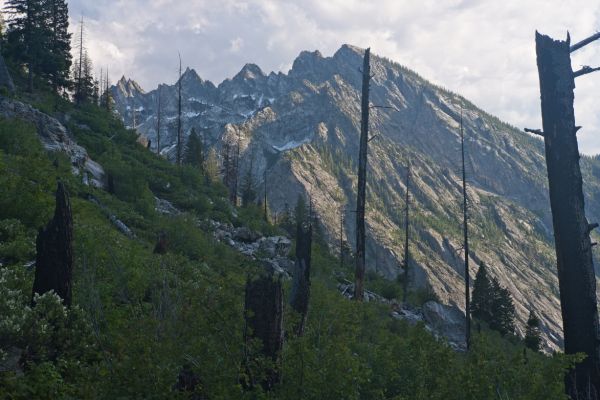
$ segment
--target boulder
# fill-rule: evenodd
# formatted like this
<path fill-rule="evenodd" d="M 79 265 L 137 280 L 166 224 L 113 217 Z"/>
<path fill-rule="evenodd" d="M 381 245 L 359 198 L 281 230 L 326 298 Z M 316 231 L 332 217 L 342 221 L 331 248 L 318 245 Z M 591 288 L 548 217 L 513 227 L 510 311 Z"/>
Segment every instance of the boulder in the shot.
<path fill-rule="evenodd" d="M 435 333 L 444 337 L 450 342 L 464 346 L 465 338 L 465 329 L 466 323 L 464 313 L 456 307 L 443 305 L 434 301 L 428 301 L 422 307 L 422 311 L 425 322 L 433 329 Z"/>
<path fill-rule="evenodd" d="M 281 257 L 287 257 L 291 248 L 291 240 L 283 236 L 274 236 L 272 237 L 264 237 L 259 240 L 259 251 L 265 254 L 265 256 L 270 258 Z"/>
<path fill-rule="evenodd" d="M 256 241 L 262 236 L 258 233 L 246 227 L 239 227 L 234 230 L 233 235 L 234 240 L 246 243 L 251 243 Z"/>
<path fill-rule="evenodd" d="M 31 123 L 36 127 L 38 136 L 42 144 L 47 151 L 60 151 L 67 154 L 73 166 L 73 172 L 78 175 L 81 170 L 90 174 L 92 178 L 87 181 L 96 187 L 104 187 L 104 171 L 101 165 L 90 159 L 86 150 L 72 139 L 64 125 L 60 123 L 57 119 L 39 111 L 30 105 L 1 96 L 0 97 L 0 117 L 10 119 L 10 118 L 19 119 Z"/>

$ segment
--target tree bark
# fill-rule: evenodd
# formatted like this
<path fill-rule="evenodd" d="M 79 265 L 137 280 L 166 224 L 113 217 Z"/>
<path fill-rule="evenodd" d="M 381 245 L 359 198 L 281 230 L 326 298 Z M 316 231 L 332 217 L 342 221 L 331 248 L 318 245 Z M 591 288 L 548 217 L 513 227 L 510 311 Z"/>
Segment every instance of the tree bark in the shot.
<path fill-rule="evenodd" d="M 311 251 L 312 243 L 312 224 L 301 221 L 297 221 L 296 254 L 295 270 L 293 278 L 291 297 L 290 303 L 293 309 L 300 314 L 301 319 L 296 329 L 296 335 L 302 336 L 306 322 L 310 296 Z"/>
<path fill-rule="evenodd" d="M 356 258 L 354 299 L 358 301 L 362 301 L 364 297 L 365 254 L 365 216 L 367 160 L 368 138 L 369 112 L 369 88 L 371 76 L 370 75 L 370 49 L 366 48 L 364 56 L 363 67 L 361 113 L 361 129 L 359 153 L 358 178 L 357 204 L 356 215 Z"/>
<path fill-rule="evenodd" d="M 275 280 L 272 275 L 265 275 L 253 280 L 248 280 L 245 291 L 245 316 L 246 328 L 244 334 L 244 339 L 246 347 L 246 355 L 245 364 L 248 381 L 242 383 L 249 389 L 259 384 L 267 391 L 271 390 L 274 386 L 281 382 L 281 356 L 283 345 L 283 293 L 282 284 L 280 279 Z M 258 339 L 262 345 L 261 354 L 271 363 L 264 372 L 264 378 L 258 381 L 251 368 L 252 362 L 248 349 L 252 339 Z"/>
<path fill-rule="evenodd" d="M 56 204 L 54 216 L 45 229 L 41 229 L 37 237 L 36 244 L 37 255 L 36 260 L 36 267 L 32 295 L 32 306 L 35 305 L 34 300 L 36 292 L 40 295 L 52 290 L 61 298 L 66 306 L 70 306 L 72 298 L 73 240 L 73 223 L 69 197 L 63 183 L 59 181 L 56 196 Z"/>
<path fill-rule="evenodd" d="M 575 83 L 570 56 L 570 37 L 565 41 L 556 40 L 536 32 L 536 48 L 541 97 L 541 106 L 551 209 L 552 213 L 563 325 L 565 352 L 571 354 L 582 352 L 587 355 L 586 359 L 575 367 L 566 378 L 566 392 L 574 399 L 597 398 L 600 387 L 600 362 L 595 274 L 592 259 L 591 242 L 585 213 L 581 174 L 573 104 Z"/>

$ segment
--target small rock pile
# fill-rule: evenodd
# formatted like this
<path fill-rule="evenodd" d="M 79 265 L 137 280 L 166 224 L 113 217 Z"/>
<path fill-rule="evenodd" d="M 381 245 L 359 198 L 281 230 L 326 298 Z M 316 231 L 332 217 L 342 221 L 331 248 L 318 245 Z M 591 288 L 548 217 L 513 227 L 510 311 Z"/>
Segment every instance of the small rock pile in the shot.
<path fill-rule="evenodd" d="M 461 310 L 454 306 L 443 305 L 435 301 L 428 301 L 421 307 L 413 307 L 407 304 L 402 304 L 394 300 L 389 300 L 376 293 L 365 290 L 364 297 L 364 302 L 376 302 L 390 305 L 391 311 L 390 316 L 395 319 L 403 320 L 407 321 L 410 325 L 424 324 L 426 330 L 439 339 L 445 340 L 452 349 L 456 351 L 466 351 L 465 338 L 465 315 Z M 352 299 L 354 291 L 354 283 L 345 281 L 338 284 L 338 289 L 345 298 Z"/>

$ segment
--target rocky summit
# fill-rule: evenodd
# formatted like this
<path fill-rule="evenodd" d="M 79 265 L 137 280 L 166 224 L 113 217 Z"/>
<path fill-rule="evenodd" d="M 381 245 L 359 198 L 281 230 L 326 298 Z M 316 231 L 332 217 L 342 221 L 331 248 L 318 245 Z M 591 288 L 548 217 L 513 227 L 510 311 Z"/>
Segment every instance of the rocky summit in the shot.
<path fill-rule="evenodd" d="M 388 59 L 372 56 L 370 135 L 367 182 L 367 268 L 392 279 L 399 273 L 403 251 L 403 219 L 406 165 L 411 160 L 411 290 L 432 290 L 442 302 L 464 310 L 461 183 L 460 178 L 460 119 L 464 126 L 468 186 L 469 222 L 473 279 L 480 263 L 485 262 L 489 271 L 513 296 L 517 314 L 517 332 L 523 337 L 527 317 L 531 308 L 540 316 L 545 337 L 545 350 L 558 349 L 562 343 L 561 318 L 546 170 L 542 142 L 486 113 L 462 97 L 430 83 L 414 72 Z M 224 143 L 240 143 L 240 177 L 250 172 L 258 192 L 266 186 L 269 208 L 274 214 L 293 207 L 299 195 L 311 196 L 315 211 L 333 249 L 337 250 L 342 220 L 342 237 L 353 248 L 355 239 L 356 174 L 360 127 L 360 93 L 363 50 L 344 44 L 332 57 L 325 57 L 318 51 L 301 53 L 288 73 L 265 73 L 255 64 L 246 64 L 238 74 L 216 86 L 189 68 L 181 75 L 183 131 L 188 136 L 193 127 L 199 133 L 205 146 L 220 151 Z M 111 89 L 116 108 L 124 122 L 149 140 L 151 149 L 155 151 L 159 90 L 162 100 L 161 154 L 172 159 L 176 142 L 177 110 L 177 85 L 162 85 L 146 93 L 134 81 L 123 78 Z M 581 157 L 588 218 L 592 223 L 600 218 L 600 163 L 597 158 Z"/>

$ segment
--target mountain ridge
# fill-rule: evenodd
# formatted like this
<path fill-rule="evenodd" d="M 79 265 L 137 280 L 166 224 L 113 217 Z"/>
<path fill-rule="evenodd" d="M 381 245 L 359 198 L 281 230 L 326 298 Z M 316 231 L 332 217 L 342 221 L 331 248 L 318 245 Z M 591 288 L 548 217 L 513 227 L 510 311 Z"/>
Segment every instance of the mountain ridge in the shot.
<path fill-rule="evenodd" d="M 521 333 L 530 308 L 541 314 L 548 349 L 556 349 L 560 344 L 561 325 L 543 147 L 539 139 L 519 131 L 482 110 L 460 96 L 425 80 L 416 73 L 388 59 L 374 56 L 372 62 L 371 102 L 388 108 L 372 108 L 370 131 L 378 137 L 370 143 L 367 212 L 367 267 L 391 278 L 398 274 L 403 249 L 401 212 L 404 187 L 404 166 L 409 156 L 413 164 L 414 188 L 413 243 L 412 286 L 429 287 L 444 301 L 462 307 L 462 263 L 460 231 L 459 123 L 462 114 L 465 129 L 474 263 L 487 262 L 491 272 L 514 296 Z M 333 248 L 339 243 L 340 212 L 346 216 L 342 236 L 353 248 L 354 235 L 352 205 L 355 200 L 355 171 L 360 125 L 359 115 L 362 49 L 344 44 L 329 58 L 317 51 L 300 53 L 289 72 L 264 74 L 257 65 L 247 64 L 239 73 L 209 91 L 209 81 L 193 86 L 184 84 L 184 134 L 188 134 L 193 126 L 199 132 L 206 147 L 221 151 L 223 142 L 234 142 L 240 137 L 240 175 L 252 166 L 251 174 L 260 188 L 265 170 L 270 177 L 267 192 L 272 212 L 280 212 L 294 204 L 298 195 L 313 196 L 316 211 Z M 137 131 L 155 143 L 156 129 L 156 91 L 137 92 L 125 103 L 118 87 L 112 87 L 117 110 L 131 127 L 131 113 L 127 107 L 141 108 Z M 589 220 L 600 217 L 600 204 L 593 199 L 600 192 L 598 163 L 596 158 L 582 157 Z M 163 110 L 167 124 L 162 135 L 162 154 L 172 158 L 175 135 L 175 86 L 160 85 L 167 100 Z"/>

